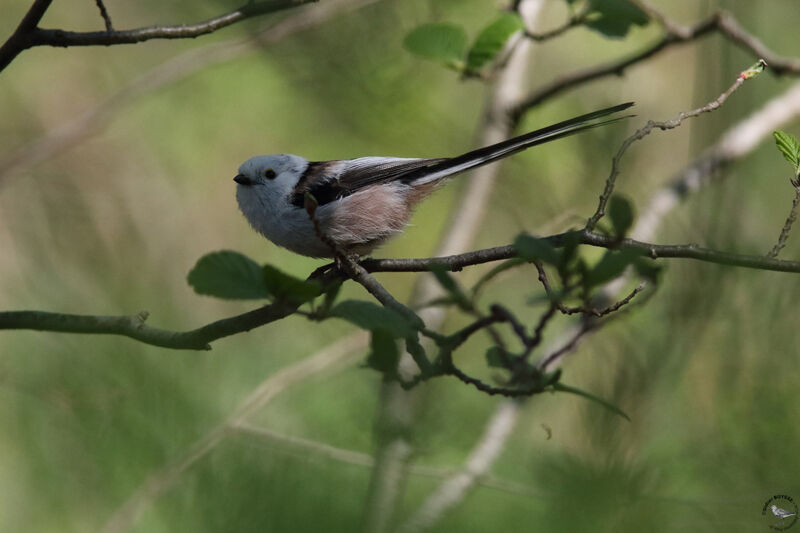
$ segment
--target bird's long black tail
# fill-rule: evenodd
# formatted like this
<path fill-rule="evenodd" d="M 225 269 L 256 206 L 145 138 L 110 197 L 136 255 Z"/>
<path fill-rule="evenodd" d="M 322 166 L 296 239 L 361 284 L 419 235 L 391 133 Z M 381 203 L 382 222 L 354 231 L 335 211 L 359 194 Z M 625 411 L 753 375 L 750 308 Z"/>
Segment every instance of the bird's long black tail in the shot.
<path fill-rule="evenodd" d="M 484 165 L 534 146 L 575 134 L 585 130 L 613 123 L 634 116 L 627 115 L 600 121 L 596 120 L 632 107 L 634 102 L 628 102 L 586 114 L 488 146 L 419 169 L 403 176 L 402 181 L 409 183 L 423 183 L 437 180 Z"/>

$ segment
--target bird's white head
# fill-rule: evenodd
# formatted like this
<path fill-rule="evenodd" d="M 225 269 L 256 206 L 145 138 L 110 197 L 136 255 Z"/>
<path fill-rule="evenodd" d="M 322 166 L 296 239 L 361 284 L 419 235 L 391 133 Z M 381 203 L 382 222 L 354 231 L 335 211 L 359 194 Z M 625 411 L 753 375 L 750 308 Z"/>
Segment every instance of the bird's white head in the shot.
<path fill-rule="evenodd" d="M 239 167 L 238 175 L 234 179 L 239 185 L 238 190 L 253 194 L 263 194 L 267 193 L 272 196 L 284 197 L 291 192 L 308 165 L 308 161 L 304 157 L 288 154 L 276 154 L 251 157 Z"/>
<path fill-rule="evenodd" d="M 253 227 L 262 234 L 283 246 L 287 236 L 285 230 L 286 220 L 293 208 L 290 203 L 290 198 L 298 181 L 308 166 L 308 161 L 303 157 L 287 154 L 254 156 L 239 167 L 239 172 L 234 179 L 237 184 L 236 198 L 242 212 Z"/>

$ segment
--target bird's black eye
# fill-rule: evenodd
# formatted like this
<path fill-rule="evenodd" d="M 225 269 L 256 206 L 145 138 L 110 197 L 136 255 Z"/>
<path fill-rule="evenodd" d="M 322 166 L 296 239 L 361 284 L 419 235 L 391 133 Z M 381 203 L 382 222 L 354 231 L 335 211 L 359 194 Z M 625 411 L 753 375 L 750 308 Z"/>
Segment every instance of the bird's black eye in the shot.
<path fill-rule="evenodd" d="M 273 169 L 269 168 L 264 171 L 264 177 L 269 180 L 273 180 L 276 176 L 276 172 Z"/>

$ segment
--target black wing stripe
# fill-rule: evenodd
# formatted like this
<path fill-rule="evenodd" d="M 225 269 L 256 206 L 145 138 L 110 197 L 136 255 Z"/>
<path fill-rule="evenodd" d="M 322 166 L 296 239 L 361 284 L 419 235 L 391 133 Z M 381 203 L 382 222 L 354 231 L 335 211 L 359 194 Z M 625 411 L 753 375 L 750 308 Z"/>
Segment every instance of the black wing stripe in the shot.
<path fill-rule="evenodd" d="M 321 206 L 354 193 L 370 185 L 400 180 L 410 172 L 445 161 L 445 159 L 429 159 L 393 160 L 386 158 L 382 163 L 358 165 L 352 164 L 350 168 L 345 168 L 337 175 L 332 172 L 334 167 L 339 165 L 340 161 L 322 162 L 312 162 L 298 181 L 291 198 L 292 205 L 299 207 L 304 207 L 304 195 L 307 191 L 314 196 Z"/>
<path fill-rule="evenodd" d="M 295 207 L 304 207 L 304 192 L 309 192 L 323 205 L 352 194 L 370 185 L 395 181 L 411 183 L 417 180 L 435 180 L 466 171 L 508 156 L 536 145 L 545 143 L 589 129 L 609 124 L 630 117 L 626 116 L 595 122 L 594 120 L 630 108 L 634 102 L 628 102 L 575 117 L 523 135 L 452 158 L 396 160 L 389 158 L 375 158 L 375 164 L 353 160 L 348 161 L 349 167 L 342 170 L 336 176 L 334 168 L 343 161 L 311 162 L 292 193 L 291 202 Z"/>

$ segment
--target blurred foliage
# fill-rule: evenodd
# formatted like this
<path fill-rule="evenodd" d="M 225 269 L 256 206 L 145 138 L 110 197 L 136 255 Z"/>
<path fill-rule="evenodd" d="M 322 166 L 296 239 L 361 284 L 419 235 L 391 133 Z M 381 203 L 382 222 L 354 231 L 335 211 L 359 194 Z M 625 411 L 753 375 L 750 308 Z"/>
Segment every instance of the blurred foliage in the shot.
<path fill-rule="evenodd" d="M 246 310 L 255 304 L 198 297 L 184 281 L 195 260 L 212 250 L 234 249 L 301 279 L 320 263 L 270 246 L 250 229 L 236 209 L 231 180 L 240 162 L 257 153 L 294 152 L 319 160 L 367 155 L 438 156 L 462 153 L 470 145 L 486 93 L 485 85 L 409 55 L 402 42 L 410 30 L 431 22 L 456 24 L 475 36 L 499 15 L 494 3 L 480 0 L 402 0 L 376 3 L 275 43 L 222 62 L 120 104 L 107 126 L 74 147 L 0 179 L 0 292 L 3 308 L 110 314 L 151 311 L 151 325 L 184 330 Z M 437 526 L 436 531 L 552 530 L 557 531 L 757 531 L 763 502 L 776 493 L 800 497 L 798 393 L 800 331 L 795 324 L 800 278 L 673 260 L 648 305 L 585 341 L 564 367 L 569 382 L 611 401 L 630 415 L 632 423 L 570 395 L 541 395 L 530 402 L 492 475 L 530 488 L 520 492 L 482 486 Z M 13 332 L 0 333 L 0 530 L 24 533 L 96 531 L 140 484 L 225 418 L 258 384 L 351 331 L 342 320 L 313 323 L 294 317 L 217 343 L 209 353 L 171 352 L 116 338 Z M 185 473 L 138 521 L 133 531 L 355 531 L 361 518 L 370 471 L 242 433 L 229 437 Z M 10 152 L 63 125 L 156 66 L 188 50 L 243 37 L 286 16 L 253 20 L 200 39 L 115 47 L 26 50 L 0 77 L 0 144 Z M 539 234 L 565 230 L 591 213 L 624 128 L 610 128 L 531 150 L 508 161 L 476 246 L 508 244 L 523 228 Z M 521 128 L 528 129 L 619 101 L 636 100 L 639 120 L 664 119 L 716 97 L 753 58 L 716 37 L 665 53 L 625 74 L 581 88 L 530 113 Z M 766 254 L 791 206 L 785 165 L 770 142 L 726 171 L 728 179 L 693 196 L 664 221 L 658 242 L 696 242 L 727 250 Z M 370 454 L 380 374 L 362 367 L 367 351 L 278 395 L 249 421 L 277 432 Z M 761 75 L 715 113 L 644 141 L 628 155 L 617 189 L 641 209 L 650 194 L 718 134 L 793 82 Z M 498 401 L 450 379 L 423 384 L 423 407 L 413 435 L 418 465 L 460 467 Z M 564 72 L 634 52 L 658 36 L 658 27 L 632 24 L 625 40 L 611 40 L 581 28 L 537 48 L 532 88 Z M 681 21 L 695 20 L 722 6 L 777 52 L 797 56 L 798 13 L 795 0 L 769 2 L 682 0 L 657 4 Z M 429 255 L 464 182 L 455 181 L 420 208 L 406 234 L 380 250 L 381 257 Z M 221 2 L 106 2 L 117 27 L 200 20 L 235 5 Z M 536 281 L 536 270 L 520 267 L 503 273 L 481 292 L 481 306 L 500 301 L 530 323 L 542 310 L 526 300 Z M 55 3 L 42 25 L 90 30 L 102 28 L 94 3 Z M 491 341 L 476 336 L 457 356 L 464 370 L 491 380 L 484 356 Z M 399 516 L 408 516 L 439 483 L 436 478 L 411 475 Z M 30 2 L 8 0 L 0 24 L 0 34 L 8 36 Z M 383 274 L 378 277 L 401 301 L 411 291 L 412 274 Z M 567 5 L 552 0 L 542 16 L 545 29 L 564 23 Z M 369 299 L 361 288 L 347 283 L 340 299 Z M 491 269 L 491 265 L 457 275 L 469 285 Z M 800 242 L 793 234 L 782 256 L 798 257 Z M 445 326 L 449 332 L 465 325 L 468 318 L 453 316 Z"/>

